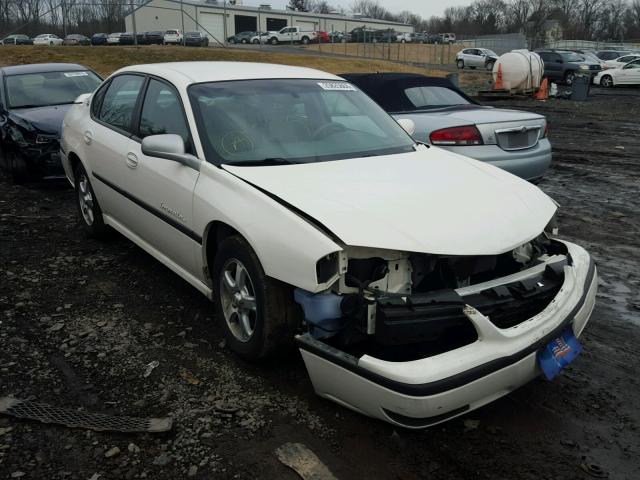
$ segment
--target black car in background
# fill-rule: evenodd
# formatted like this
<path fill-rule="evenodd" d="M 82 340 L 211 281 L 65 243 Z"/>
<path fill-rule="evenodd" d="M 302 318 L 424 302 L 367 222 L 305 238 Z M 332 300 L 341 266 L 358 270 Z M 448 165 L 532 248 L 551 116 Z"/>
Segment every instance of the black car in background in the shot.
<path fill-rule="evenodd" d="M 93 45 L 104 45 L 108 42 L 107 41 L 108 34 L 104 33 L 97 33 L 93 35 L 92 34 L 90 41 L 92 46 Z"/>
<path fill-rule="evenodd" d="M 363 27 L 359 27 L 354 29 L 350 33 L 350 37 L 352 42 L 362 43 L 366 42 L 369 43 L 373 43 L 380 42 L 383 37 L 384 31 L 380 30 L 374 30 L 367 28 Z"/>
<path fill-rule="evenodd" d="M 576 75 L 585 75 L 589 76 L 589 84 L 592 80 L 602 69 L 600 64 L 587 59 L 583 56 L 572 51 L 560 50 L 537 50 L 536 53 L 540 56 L 544 63 L 544 76 L 551 81 L 562 82 L 568 85 L 572 85 Z"/>
<path fill-rule="evenodd" d="M 253 31 L 244 31 L 236 34 L 227 38 L 227 42 L 232 44 L 239 43 L 246 44 L 250 43 L 252 38 L 258 34 L 257 32 Z"/>
<path fill-rule="evenodd" d="M 11 175 L 15 184 L 34 179 L 64 176 L 59 154 L 59 143 L 64 115 L 79 95 L 92 92 L 101 84 L 101 78 L 93 71 L 81 65 L 75 64 L 57 64 L 51 63 L 14 66 L 0 68 L 0 167 Z"/>
<path fill-rule="evenodd" d="M 26 35 L 18 34 L 9 35 L 0 42 L 4 45 L 33 45 L 33 40 Z"/>
<path fill-rule="evenodd" d="M 204 47 L 209 45 L 209 38 L 204 33 L 200 32 L 185 32 L 184 37 L 184 45 L 189 46 L 197 46 Z"/>
<path fill-rule="evenodd" d="M 87 37 L 81 34 L 70 34 L 65 37 L 63 41 L 63 45 L 68 46 L 86 46 L 91 45 L 91 40 Z"/>
<path fill-rule="evenodd" d="M 121 34 L 119 38 L 119 45 L 133 45 L 134 43 L 134 34 L 131 32 L 125 32 Z"/>
<path fill-rule="evenodd" d="M 162 45 L 164 42 L 164 31 L 150 31 L 145 33 L 145 41 L 147 45 Z"/>

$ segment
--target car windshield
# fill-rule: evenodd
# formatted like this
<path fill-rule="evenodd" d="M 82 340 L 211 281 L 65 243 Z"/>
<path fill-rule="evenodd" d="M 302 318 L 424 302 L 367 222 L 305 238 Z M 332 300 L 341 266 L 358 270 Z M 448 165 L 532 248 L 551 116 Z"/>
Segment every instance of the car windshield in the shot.
<path fill-rule="evenodd" d="M 347 82 L 305 79 L 279 80 L 249 80 L 196 84 L 189 87 L 189 94 L 207 159 L 216 164 L 250 165 L 276 163 L 309 163 L 414 151 L 414 142 L 399 125 L 368 97 Z"/>
<path fill-rule="evenodd" d="M 40 35 L 39 35 L 35 38 L 47 38 L 50 36 L 47 34 L 42 34 Z"/>
<path fill-rule="evenodd" d="M 198 32 L 187 32 L 186 31 L 185 36 L 192 37 L 199 37 L 200 35 L 200 33 Z"/>
<path fill-rule="evenodd" d="M 580 62 L 584 61 L 584 58 L 580 55 L 574 52 L 566 53 L 562 52 L 561 55 L 565 61 L 572 62 Z"/>
<path fill-rule="evenodd" d="M 492 50 L 486 49 L 482 51 L 486 54 L 486 55 L 491 56 L 497 57 L 498 55 L 494 52 Z"/>
<path fill-rule="evenodd" d="M 65 72 L 51 72 L 14 75 L 5 77 L 5 85 L 7 100 L 8 108 L 25 108 L 49 106 L 73 103 L 79 95 L 93 92 L 101 82 L 100 78 L 91 71 L 69 71 Z"/>
<path fill-rule="evenodd" d="M 405 94 L 416 110 L 420 110 L 434 108 L 438 108 L 470 104 L 465 98 L 455 91 L 445 87 L 437 86 L 419 86 L 405 89 Z"/>

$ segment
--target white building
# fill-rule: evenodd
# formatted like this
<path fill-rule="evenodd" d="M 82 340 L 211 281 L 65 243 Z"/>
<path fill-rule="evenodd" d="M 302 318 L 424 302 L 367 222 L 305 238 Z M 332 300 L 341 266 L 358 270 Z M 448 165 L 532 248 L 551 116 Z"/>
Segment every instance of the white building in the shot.
<path fill-rule="evenodd" d="M 230 5 L 222 0 L 150 0 L 125 17 L 126 31 L 133 31 L 133 14 L 135 18 L 137 31 L 163 31 L 169 29 L 180 29 L 184 31 L 200 31 L 208 35 L 213 44 L 217 41 L 221 43 L 228 37 L 243 31 L 276 31 L 287 26 L 297 26 L 306 31 L 350 31 L 355 28 L 364 26 L 369 29 L 382 30 L 390 29 L 400 32 L 414 32 L 414 26 L 405 24 L 365 18 L 358 16 L 346 16 L 335 14 L 323 14 L 271 9 L 267 4 L 260 7 L 253 7 L 241 5 Z"/>

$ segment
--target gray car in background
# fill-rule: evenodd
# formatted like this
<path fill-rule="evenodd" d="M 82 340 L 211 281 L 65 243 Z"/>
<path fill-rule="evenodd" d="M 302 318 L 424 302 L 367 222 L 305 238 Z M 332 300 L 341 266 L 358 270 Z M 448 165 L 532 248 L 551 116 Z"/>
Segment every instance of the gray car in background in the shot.
<path fill-rule="evenodd" d="M 537 181 L 542 177 L 550 164 L 552 155 L 550 142 L 547 137 L 547 123 L 544 116 L 524 111 L 501 109 L 479 105 L 446 79 L 406 73 L 378 73 L 374 74 L 341 74 L 344 78 L 367 94 L 397 120 L 410 118 L 415 124 L 414 140 L 443 148 L 494 165 L 529 181 Z"/>

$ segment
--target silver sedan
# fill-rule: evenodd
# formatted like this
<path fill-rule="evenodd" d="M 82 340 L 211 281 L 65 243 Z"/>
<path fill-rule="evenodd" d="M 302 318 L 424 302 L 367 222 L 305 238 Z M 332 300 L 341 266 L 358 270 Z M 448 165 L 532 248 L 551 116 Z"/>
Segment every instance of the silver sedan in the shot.
<path fill-rule="evenodd" d="M 547 136 L 547 123 L 544 116 L 524 111 L 501 109 L 479 105 L 445 79 L 405 73 L 378 73 L 374 74 L 342 74 L 343 77 L 366 93 L 397 120 L 411 119 L 415 126 L 414 138 L 418 141 L 437 146 L 482 161 L 492 164 L 529 181 L 538 181 L 549 167 L 552 157 L 551 146 Z"/>

